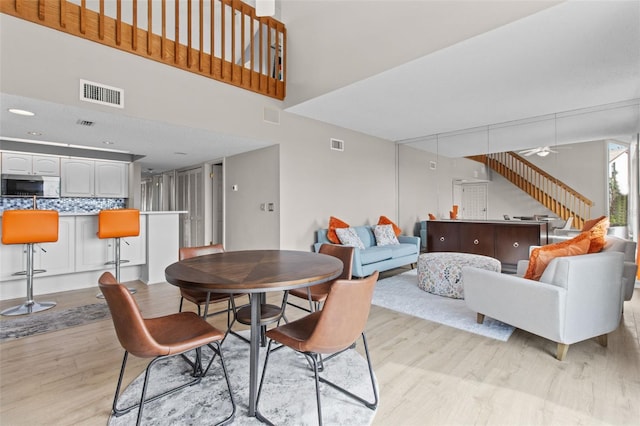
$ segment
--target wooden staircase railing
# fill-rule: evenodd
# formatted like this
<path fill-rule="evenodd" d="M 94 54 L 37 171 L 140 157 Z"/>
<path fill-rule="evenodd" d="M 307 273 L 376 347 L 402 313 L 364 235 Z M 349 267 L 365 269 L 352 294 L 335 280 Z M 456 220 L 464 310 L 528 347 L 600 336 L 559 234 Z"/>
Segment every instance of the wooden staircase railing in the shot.
<path fill-rule="evenodd" d="M 87 7 L 87 0 L 0 0 L 0 12 L 108 46 L 271 97 L 283 100 L 286 93 L 286 28 L 282 23 L 270 17 L 256 17 L 254 8 L 238 0 L 177 0 L 168 5 L 166 0 L 97 0 L 89 2 L 96 10 Z M 18 39 L 4 43 L 19 43 Z"/>
<path fill-rule="evenodd" d="M 590 212 L 593 202 L 564 183 L 513 152 L 503 152 L 484 155 L 469 156 L 468 158 L 482 163 L 496 172 L 524 191 L 559 217 L 566 220 L 574 216 L 573 228 L 581 229 L 585 221 L 590 218 Z"/>

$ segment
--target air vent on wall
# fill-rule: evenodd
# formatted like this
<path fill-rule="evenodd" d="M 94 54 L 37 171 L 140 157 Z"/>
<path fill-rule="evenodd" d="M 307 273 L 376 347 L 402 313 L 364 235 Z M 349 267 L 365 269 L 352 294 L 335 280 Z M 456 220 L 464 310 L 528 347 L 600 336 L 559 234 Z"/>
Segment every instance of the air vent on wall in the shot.
<path fill-rule="evenodd" d="M 267 107 L 264 107 L 263 112 L 263 120 L 268 123 L 280 125 L 280 115 L 279 110 Z"/>
<path fill-rule="evenodd" d="M 344 151 L 344 142 L 345 141 L 332 138 L 330 138 L 330 147 L 332 150 L 343 151 Z"/>
<path fill-rule="evenodd" d="M 113 107 L 124 108 L 124 91 L 121 89 L 85 80 L 80 80 L 80 100 Z"/>

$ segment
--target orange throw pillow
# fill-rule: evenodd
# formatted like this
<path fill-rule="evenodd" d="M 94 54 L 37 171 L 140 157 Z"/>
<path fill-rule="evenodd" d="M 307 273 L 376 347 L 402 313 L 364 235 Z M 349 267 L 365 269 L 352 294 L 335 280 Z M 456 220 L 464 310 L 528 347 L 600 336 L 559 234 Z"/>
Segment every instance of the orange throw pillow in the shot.
<path fill-rule="evenodd" d="M 436 216 L 430 213 L 428 214 L 429 220 L 436 220 Z"/>
<path fill-rule="evenodd" d="M 582 229 L 582 231 L 589 234 L 591 242 L 588 253 L 596 253 L 602 250 L 606 242 L 606 236 L 608 228 L 610 224 L 609 219 L 605 216 L 600 216 L 602 217 L 586 221 Z"/>
<path fill-rule="evenodd" d="M 380 216 L 379 220 L 377 224 L 380 225 L 392 225 L 392 227 L 396 236 L 396 237 L 400 235 L 402 231 L 401 230 L 396 224 L 385 216 Z"/>
<path fill-rule="evenodd" d="M 335 244 L 341 244 L 341 243 L 335 231 L 336 228 L 349 228 L 349 225 L 341 220 L 332 216 L 330 216 L 328 232 L 327 233 L 327 237 L 329 241 Z"/>
<path fill-rule="evenodd" d="M 553 258 L 559 257 L 579 255 L 588 253 L 591 239 L 588 232 L 583 232 L 574 238 L 558 243 L 548 245 L 533 249 L 529 261 L 529 266 L 523 278 L 534 280 L 539 280 L 544 271 Z"/>

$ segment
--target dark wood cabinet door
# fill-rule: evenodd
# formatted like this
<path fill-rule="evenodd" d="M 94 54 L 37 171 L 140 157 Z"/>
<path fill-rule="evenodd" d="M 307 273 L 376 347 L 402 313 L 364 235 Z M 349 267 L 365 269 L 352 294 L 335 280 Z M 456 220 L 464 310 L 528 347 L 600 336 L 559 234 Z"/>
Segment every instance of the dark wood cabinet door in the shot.
<path fill-rule="evenodd" d="M 460 228 L 460 251 L 462 252 L 482 255 L 494 257 L 494 234 L 496 230 L 494 225 L 489 223 L 460 223 L 459 230 Z"/>
<path fill-rule="evenodd" d="M 529 258 L 529 247 L 533 245 L 540 245 L 541 227 L 533 224 L 529 226 L 517 225 L 502 225 L 496 234 L 495 239 L 495 257 L 500 260 L 503 264 L 512 265 L 516 265 L 518 261 Z"/>
<path fill-rule="evenodd" d="M 447 222 L 427 221 L 427 252 L 455 252 L 459 251 L 459 223 Z"/>

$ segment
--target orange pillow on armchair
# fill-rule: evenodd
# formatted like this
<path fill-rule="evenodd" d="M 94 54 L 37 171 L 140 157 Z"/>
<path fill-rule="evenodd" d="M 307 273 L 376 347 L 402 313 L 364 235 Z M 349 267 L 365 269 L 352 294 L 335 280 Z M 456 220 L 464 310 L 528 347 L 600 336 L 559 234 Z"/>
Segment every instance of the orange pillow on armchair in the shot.
<path fill-rule="evenodd" d="M 583 232 L 572 239 L 553 244 L 548 245 L 533 249 L 529 261 L 529 265 L 524 277 L 533 280 L 539 280 L 547 266 L 555 257 L 572 256 L 576 255 L 587 254 L 589 249 L 591 240 L 588 232 Z"/>
<path fill-rule="evenodd" d="M 608 217 L 602 216 L 597 218 L 586 221 L 582 229 L 583 233 L 588 233 L 590 237 L 590 245 L 588 253 L 596 253 L 601 251 L 604 247 L 608 228 L 610 223 Z"/>

